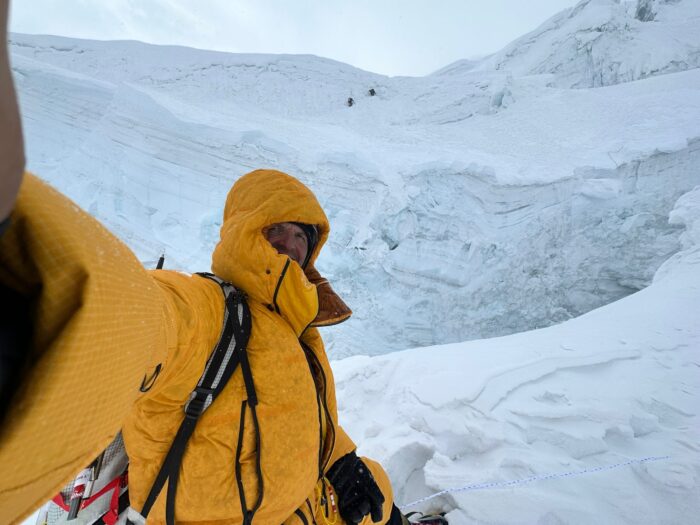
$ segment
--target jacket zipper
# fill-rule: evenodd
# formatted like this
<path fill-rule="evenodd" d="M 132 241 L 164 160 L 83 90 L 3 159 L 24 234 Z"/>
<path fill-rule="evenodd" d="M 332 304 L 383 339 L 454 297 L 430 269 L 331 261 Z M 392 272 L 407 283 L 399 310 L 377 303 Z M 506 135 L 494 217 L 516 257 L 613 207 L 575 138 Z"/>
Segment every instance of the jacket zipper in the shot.
<path fill-rule="evenodd" d="M 277 296 L 281 286 L 282 282 L 291 263 L 291 259 L 288 258 L 282 271 L 279 279 L 276 286 L 273 297 L 273 306 L 276 312 L 279 314 L 281 313 L 279 307 L 277 303 Z"/>
<path fill-rule="evenodd" d="M 319 462 L 320 480 L 324 475 L 325 469 L 332 454 L 335 443 L 335 428 L 326 402 L 327 380 L 325 373 L 318 359 L 311 349 L 304 343 L 300 341 L 301 345 L 304 350 L 314 382 L 317 392 L 317 401 L 323 408 L 327 423 L 327 433 L 330 433 L 331 438 L 329 442 L 331 443 L 331 449 L 326 453 L 327 457 L 323 458 L 323 449 L 324 441 L 322 435 L 320 441 Z M 322 382 L 321 393 L 316 380 L 316 376 L 314 368 L 317 368 Z M 320 430 L 322 434 L 322 424 L 319 420 Z"/>

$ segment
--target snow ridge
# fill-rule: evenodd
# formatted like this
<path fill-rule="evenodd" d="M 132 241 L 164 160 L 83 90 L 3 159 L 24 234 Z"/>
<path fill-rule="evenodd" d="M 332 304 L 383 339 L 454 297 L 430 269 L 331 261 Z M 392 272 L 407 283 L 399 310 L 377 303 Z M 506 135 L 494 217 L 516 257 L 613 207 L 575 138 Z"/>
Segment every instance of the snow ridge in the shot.
<path fill-rule="evenodd" d="M 569 88 L 585 88 L 606 86 L 700 67 L 700 39 L 697 35 L 697 28 L 700 21 L 700 5 L 694 0 L 640 0 L 634 2 L 615 0 L 583 0 L 574 7 L 556 15 L 532 32 L 515 41 L 500 52 L 488 58 L 477 66 L 478 70 L 505 69 L 519 75 L 549 74 L 552 78 L 549 84 Z M 447 67 L 440 74 L 448 74 L 453 70 Z M 454 68 L 458 70 L 463 67 L 457 63 Z"/>

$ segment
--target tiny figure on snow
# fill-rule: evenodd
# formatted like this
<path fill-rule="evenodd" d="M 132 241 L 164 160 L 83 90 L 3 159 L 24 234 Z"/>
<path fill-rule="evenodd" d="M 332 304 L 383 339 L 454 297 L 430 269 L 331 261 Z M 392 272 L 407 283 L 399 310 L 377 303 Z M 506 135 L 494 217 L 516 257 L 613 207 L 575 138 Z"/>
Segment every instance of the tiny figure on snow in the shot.
<path fill-rule="evenodd" d="M 353 98 L 351 97 L 350 96 L 347 100 L 347 105 L 348 107 L 352 107 L 354 104 L 355 103 Z"/>
<path fill-rule="evenodd" d="M 375 96 L 376 94 L 376 92 L 374 88 L 370 88 L 368 92 L 368 95 L 371 96 Z"/>

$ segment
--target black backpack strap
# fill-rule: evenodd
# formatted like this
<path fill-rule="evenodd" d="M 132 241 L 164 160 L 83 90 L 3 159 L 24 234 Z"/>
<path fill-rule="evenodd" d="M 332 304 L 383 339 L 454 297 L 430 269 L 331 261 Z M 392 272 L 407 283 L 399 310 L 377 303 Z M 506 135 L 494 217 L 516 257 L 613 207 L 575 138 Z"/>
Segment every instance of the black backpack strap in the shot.
<path fill-rule="evenodd" d="M 215 281 L 221 286 L 225 300 L 225 308 L 223 328 L 218 344 L 208 359 L 204 372 L 185 406 L 185 417 L 179 428 L 140 513 L 144 520 L 148 515 L 152 507 L 167 481 L 168 485 L 166 504 L 166 521 L 168 525 L 175 525 L 175 500 L 181 464 L 186 447 L 200 417 L 221 392 L 240 363 L 245 361 L 248 374 L 246 348 L 251 330 L 251 315 L 244 295 L 231 285 L 210 274 L 198 274 Z"/>
<path fill-rule="evenodd" d="M 247 353 L 245 349 L 239 353 L 239 360 L 246 390 L 247 399 L 243 402 L 241 410 L 241 419 L 237 449 L 235 460 L 235 470 L 243 518 L 243 525 L 249 525 L 252 521 L 255 514 L 262 504 L 264 493 L 264 484 L 261 467 L 261 444 L 260 429 L 257 414 L 258 401 L 252 373 Z M 244 430 L 245 414 L 246 407 L 250 409 L 256 445 L 256 476 L 258 486 L 256 502 L 252 508 L 248 508 L 242 478 L 242 472 L 240 460 Z M 215 275 L 207 273 L 200 273 L 201 276 L 214 280 L 223 286 L 223 281 Z M 243 318 L 239 318 L 239 322 L 242 326 L 245 322 Z M 251 333 L 248 327 L 247 334 Z M 250 326 L 250 319 L 247 324 Z"/>
<path fill-rule="evenodd" d="M 243 352 L 241 355 L 241 367 L 246 389 L 247 399 L 242 407 L 241 422 L 239 433 L 239 442 L 236 457 L 236 473 L 243 518 L 244 518 L 244 525 L 248 525 L 252 523 L 252 519 L 257 511 L 261 506 L 264 492 L 264 486 L 261 468 L 261 446 L 260 429 L 257 414 L 257 409 L 258 401 L 247 353 Z M 250 510 L 246 504 L 245 492 L 242 481 L 242 472 L 240 460 L 240 454 L 242 446 L 242 439 L 244 431 L 245 411 L 246 404 L 250 409 L 254 429 L 256 444 L 256 474 L 258 485 L 258 496 L 255 504 Z"/>

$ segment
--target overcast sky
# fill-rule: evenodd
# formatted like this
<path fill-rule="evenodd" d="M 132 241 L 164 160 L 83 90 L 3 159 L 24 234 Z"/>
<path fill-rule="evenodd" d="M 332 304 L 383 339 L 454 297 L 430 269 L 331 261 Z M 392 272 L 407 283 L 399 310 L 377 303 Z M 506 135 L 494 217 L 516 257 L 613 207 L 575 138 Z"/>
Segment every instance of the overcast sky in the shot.
<path fill-rule="evenodd" d="M 58 35 L 106 40 L 129 39 L 162 44 L 177 44 L 199 48 L 244 53 L 276 53 L 313 54 L 341 61 L 369 71 L 389 75 L 426 75 L 458 59 L 479 57 L 497 51 L 514 39 L 532 30 L 554 14 L 576 4 L 576 0 L 238 0 L 12 0 L 10 30 L 16 32 Z"/>

